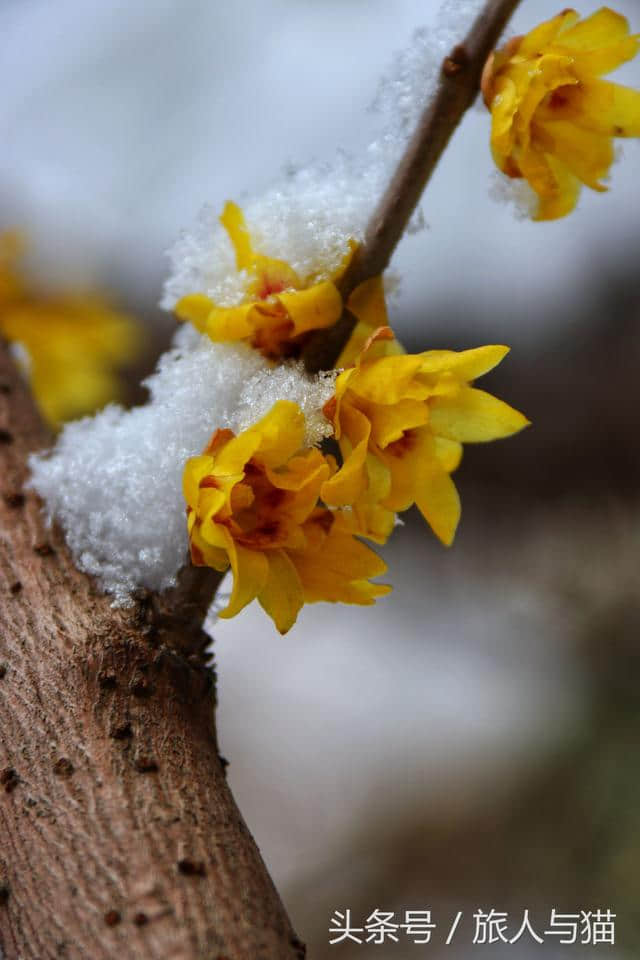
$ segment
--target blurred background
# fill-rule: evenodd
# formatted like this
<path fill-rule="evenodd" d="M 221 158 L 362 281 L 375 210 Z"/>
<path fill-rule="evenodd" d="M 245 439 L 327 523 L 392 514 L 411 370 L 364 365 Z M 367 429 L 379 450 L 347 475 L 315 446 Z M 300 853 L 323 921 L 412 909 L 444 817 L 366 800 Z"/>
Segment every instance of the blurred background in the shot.
<path fill-rule="evenodd" d="M 233 791 L 311 956 L 445 956 L 637 957 L 640 946 L 640 760 L 640 597 L 640 454 L 640 317 L 638 144 L 627 141 L 605 197 L 585 190 L 575 215 L 544 225 L 518 221 L 508 207 L 493 200 L 488 116 L 478 107 L 469 112 L 428 188 L 422 207 L 427 228 L 404 239 L 392 265 L 402 279 L 391 313 L 398 334 L 410 348 L 463 347 L 506 341 L 513 353 L 482 385 L 527 413 L 534 426 L 511 441 L 468 449 L 457 476 L 464 516 L 455 546 L 447 552 L 412 514 L 385 551 L 395 592 L 372 609 L 308 607 L 288 637 L 280 638 L 257 606 L 214 628 L 219 678 L 219 733 Z M 270 182 L 287 162 L 331 158 L 336 148 L 363 149 L 379 122 L 368 107 L 395 51 L 406 45 L 415 27 L 433 22 L 440 2 L 395 0 L 239 0 L 232 6 L 197 0 L 0 0 L 0 228 L 19 227 L 30 239 L 27 269 L 33 283 L 50 291 L 95 288 L 144 323 L 146 348 L 130 378 L 130 395 L 170 339 L 174 320 L 156 308 L 166 267 L 164 252 L 205 201 L 216 207 Z M 564 913 L 611 909 L 617 914 L 616 946 L 540 946 L 527 935 L 511 947 L 472 945 L 475 910 L 510 911 L 512 935 L 529 908 L 534 928 L 544 933 L 552 907 Z M 329 945 L 329 918 L 349 907 L 357 927 L 375 910 L 431 909 L 438 927 L 430 944 Z M 523 0 L 509 32 L 519 33 L 560 10 L 560 0 Z M 640 30 L 637 0 L 619 0 L 615 6 Z M 640 87 L 640 61 L 618 72 L 621 82 Z M 456 912 L 465 914 L 452 946 L 443 945 Z M 578 10 L 587 15 L 600 5 L 586 2 Z"/>

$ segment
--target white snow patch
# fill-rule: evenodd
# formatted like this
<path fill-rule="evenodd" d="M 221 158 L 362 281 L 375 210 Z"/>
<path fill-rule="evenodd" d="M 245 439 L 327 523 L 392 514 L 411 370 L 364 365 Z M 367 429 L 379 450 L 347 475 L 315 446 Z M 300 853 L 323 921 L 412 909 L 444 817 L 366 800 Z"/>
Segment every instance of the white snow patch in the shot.
<path fill-rule="evenodd" d="M 321 407 L 333 393 L 333 376 L 308 377 L 297 363 L 272 370 L 268 362 L 248 346 L 215 344 L 186 325 L 177 332 L 174 348 L 161 357 L 157 371 L 145 382 L 151 395 L 148 403 L 128 411 L 112 404 L 96 416 L 71 423 L 64 428 L 51 455 L 34 455 L 30 462 L 35 489 L 46 502 L 48 516 L 60 522 L 79 568 L 96 577 L 104 590 L 114 595 L 116 603 L 126 603 L 137 586 L 160 591 L 172 585 L 187 553 L 185 510 L 181 484 L 185 461 L 202 450 L 214 429 L 226 427 L 239 431 L 266 414 L 277 398 L 298 402 L 307 418 L 307 443 L 314 444 L 326 436 L 328 425 L 321 415 Z"/>

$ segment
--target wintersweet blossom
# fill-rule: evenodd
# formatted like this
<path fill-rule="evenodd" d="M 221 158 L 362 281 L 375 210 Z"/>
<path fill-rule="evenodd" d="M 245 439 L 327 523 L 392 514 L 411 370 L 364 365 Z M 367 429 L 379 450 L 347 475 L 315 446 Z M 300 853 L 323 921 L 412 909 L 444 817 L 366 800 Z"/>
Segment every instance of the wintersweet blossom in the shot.
<path fill-rule="evenodd" d="M 562 217 L 575 209 L 582 183 L 597 191 L 604 191 L 603 178 L 607 176 L 614 158 L 613 137 L 640 137 L 640 91 L 602 80 L 602 76 L 635 56 L 639 48 L 639 35 L 630 35 L 627 19 L 609 8 L 603 8 L 584 20 L 573 9 L 568 9 L 521 37 L 516 37 L 489 59 L 483 75 L 483 94 L 492 115 L 491 146 L 494 159 L 500 170 L 510 178 L 525 178 L 539 198 L 536 220 L 550 220 Z"/>
<path fill-rule="evenodd" d="M 201 332 L 217 342 L 247 340 L 269 358 L 276 359 L 293 351 L 303 337 L 311 331 L 332 326 L 341 317 L 343 302 L 336 283 L 346 268 L 353 252 L 352 244 L 339 267 L 329 278 L 300 278 L 288 263 L 265 256 L 255 251 L 240 208 L 232 202 L 227 202 L 220 220 L 229 236 L 235 252 L 237 270 L 246 272 L 248 279 L 247 291 L 243 302 L 234 306 L 220 306 L 202 292 L 186 295 L 176 303 L 175 312 L 179 319 L 189 321 Z"/>
<path fill-rule="evenodd" d="M 327 601 L 369 605 L 391 588 L 368 581 L 383 572 L 387 567 L 375 553 L 353 536 L 353 527 L 341 511 L 332 511 L 318 504 L 321 487 L 335 469 L 335 463 L 316 448 L 304 448 L 305 418 L 297 403 L 279 400 L 262 420 L 237 435 L 227 429 L 216 430 L 203 454 L 186 461 L 182 487 L 187 504 L 188 526 L 192 563 L 209 566 L 219 571 L 233 570 L 233 588 L 229 604 L 219 616 L 231 618 L 256 597 L 282 634 L 291 629 L 304 602 Z"/>
<path fill-rule="evenodd" d="M 370 338 L 375 331 L 388 325 L 388 318 L 383 279 L 378 275 L 365 281 L 355 288 L 348 300 L 348 310 L 355 318 L 356 322 L 352 333 L 336 363 L 337 369 L 353 366 L 368 343 L 370 356 L 394 355 L 405 352 L 402 346 L 396 338 L 379 337 L 370 342 Z"/>
<path fill-rule="evenodd" d="M 92 294 L 37 295 L 32 292 L 16 267 L 22 251 L 22 242 L 16 233 L 0 234 L 0 335 L 23 350 L 17 354 L 29 377 L 35 398 L 42 413 L 52 425 L 92 412 L 117 397 L 120 391 L 115 369 L 132 358 L 137 350 L 139 339 L 138 331 L 129 317 L 112 309 L 99 296 Z"/>
<path fill-rule="evenodd" d="M 523 415 L 503 402 L 470 384 L 498 364 L 509 350 L 505 346 L 487 346 L 460 352 L 439 350 L 416 354 L 383 355 L 379 348 L 394 337 L 388 326 L 375 332 L 355 364 L 337 376 L 335 394 L 325 407 L 325 415 L 332 422 L 343 459 L 343 467 L 322 483 L 321 498 L 332 507 L 351 505 L 360 528 L 375 540 L 384 539 L 394 522 L 394 512 L 406 510 L 415 503 L 437 536 L 447 545 L 452 542 L 460 515 L 460 499 L 450 475 L 460 463 L 463 443 L 488 441 L 514 434 L 529 423 Z"/>

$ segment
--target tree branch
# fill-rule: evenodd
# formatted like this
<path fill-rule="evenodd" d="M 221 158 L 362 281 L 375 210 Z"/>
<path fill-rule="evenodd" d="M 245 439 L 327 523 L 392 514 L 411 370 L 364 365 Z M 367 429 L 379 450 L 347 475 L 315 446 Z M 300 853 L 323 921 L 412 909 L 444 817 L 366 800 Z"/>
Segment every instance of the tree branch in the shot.
<path fill-rule="evenodd" d="M 199 627 L 213 584 L 192 594 L 194 607 L 177 617 L 157 598 L 143 598 L 131 609 L 117 610 L 74 565 L 60 531 L 44 529 L 38 497 L 24 488 L 27 454 L 50 441 L 4 345 L 0 343 L 0 924 L 0 955 L 25 960 L 130 960 L 181 960 L 301 958 L 305 955 L 228 788 L 216 743 L 213 672 L 204 662 L 204 636 Z"/>
<path fill-rule="evenodd" d="M 339 285 L 344 301 L 360 283 L 383 273 L 447 144 L 467 109 L 472 105 L 478 92 L 483 66 L 496 45 L 508 20 L 520 0 L 488 0 L 463 43 L 457 45 L 443 61 L 438 89 L 427 105 L 385 192 L 367 225 L 363 242 L 357 250 Z M 308 370 L 314 372 L 332 367 L 349 339 L 356 319 L 346 310 L 340 321 L 328 331 L 319 331 L 309 341 L 302 355 Z"/>

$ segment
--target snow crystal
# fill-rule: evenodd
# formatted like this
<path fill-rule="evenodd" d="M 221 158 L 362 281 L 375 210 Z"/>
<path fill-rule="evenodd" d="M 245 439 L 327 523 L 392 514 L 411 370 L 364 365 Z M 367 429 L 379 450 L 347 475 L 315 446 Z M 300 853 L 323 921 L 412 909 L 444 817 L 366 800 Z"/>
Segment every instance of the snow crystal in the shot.
<path fill-rule="evenodd" d="M 174 348 L 162 356 L 156 373 L 146 381 L 151 401 L 129 411 L 112 404 L 96 416 L 67 424 L 51 454 L 31 457 L 33 485 L 46 503 L 48 515 L 59 520 L 78 566 L 96 577 L 104 590 L 113 594 L 117 603 L 126 602 L 134 589 L 141 586 L 160 591 L 172 585 L 185 559 L 187 547 L 185 512 L 181 483 L 185 460 L 201 451 L 215 428 L 243 429 L 266 413 L 276 399 L 288 399 L 299 403 L 307 418 L 307 444 L 318 443 L 328 432 L 319 410 L 333 393 L 333 376 L 308 377 L 297 363 L 271 370 L 268 362 L 248 346 L 215 344 L 186 325 L 177 332 Z"/>
<path fill-rule="evenodd" d="M 489 191 L 489 195 L 493 201 L 510 206 L 516 220 L 523 222 L 533 220 L 538 210 L 539 200 L 535 192 L 524 178 L 510 178 L 497 170 L 492 173 Z"/>
<path fill-rule="evenodd" d="M 213 430 L 224 426 L 239 431 L 263 416 L 278 398 L 299 402 L 307 418 L 308 443 L 317 443 L 331 431 L 320 410 L 333 391 L 335 372 L 309 378 L 298 363 L 274 368 L 249 346 L 214 344 L 187 325 L 177 333 L 174 348 L 162 357 L 156 373 L 147 381 L 150 402 L 130 411 L 111 405 L 96 416 L 65 426 L 51 454 L 32 457 L 33 485 L 46 502 L 48 515 L 61 523 L 77 564 L 123 604 L 140 585 L 159 592 L 173 584 L 186 555 L 187 540 L 181 480 L 185 459 L 201 451 Z M 468 31 L 482 0 L 449 0 L 435 29 L 419 31 L 409 49 L 397 57 L 372 108 L 380 131 L 362 158 L 352 158 L 341 151 L 333 162 L 289 169 L 280 181 L 259 196 L 240 199 L 254 247 L 263 254 L 287 261 L 303 280 L 326 277 L 338 268 L 351 240 L 361 241 L 370 215 L 424 107 L 427 91 L 434 90 L 443 57 Z M 194 227 L 180 237 L 170 253 L 171 269 L 161 304 L 170 310 L 183 294 L 204 293 L 223 306 L 240 302 L 246 291 L 247 275 L 237 272 L 233 248 L 218 219 L 225 198 L 218 198 L 215 207 L 205 207 Z M 423 223 L 418 213 L 413 226 Z"/>

